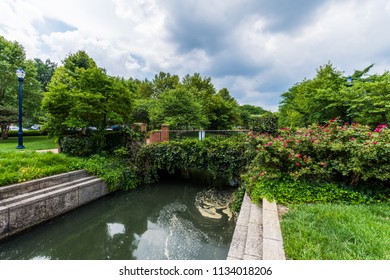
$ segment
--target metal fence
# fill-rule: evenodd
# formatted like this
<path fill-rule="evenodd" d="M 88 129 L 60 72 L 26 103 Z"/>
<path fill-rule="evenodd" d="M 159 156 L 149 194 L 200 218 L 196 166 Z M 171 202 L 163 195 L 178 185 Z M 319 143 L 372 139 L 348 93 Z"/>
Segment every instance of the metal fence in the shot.
<path fill-rule="evenodd" d="M 195 139 L 202 140 L 206 138 L 225 138 L 230 137 L 241 134 L 245 134 L 249 132 L 249 130 L 169 130 L 169 138 L 170 140 L 174 140 Z"/>

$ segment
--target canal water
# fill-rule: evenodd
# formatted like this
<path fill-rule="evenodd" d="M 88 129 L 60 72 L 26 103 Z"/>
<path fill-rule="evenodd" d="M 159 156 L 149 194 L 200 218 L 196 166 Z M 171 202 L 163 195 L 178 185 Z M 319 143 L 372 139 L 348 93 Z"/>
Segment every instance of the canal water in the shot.
<path fill-rule="evenodd" d="M 133 191 L 125 192 L 116 192 L 34 228 L 13 238 L 0 243 L 0 259 L 44 259 L 77 260 L 134 259 L 145 260 L 152 259 L 156 260 L 177 259 L 183 260 L 192 259 L 226 259 L 235 226 L 235 222 L 227 206 L 231 202 L 233 194 L 231 190 L 218 190 L 186 181 L 169 181 L 141 187 Z"/>

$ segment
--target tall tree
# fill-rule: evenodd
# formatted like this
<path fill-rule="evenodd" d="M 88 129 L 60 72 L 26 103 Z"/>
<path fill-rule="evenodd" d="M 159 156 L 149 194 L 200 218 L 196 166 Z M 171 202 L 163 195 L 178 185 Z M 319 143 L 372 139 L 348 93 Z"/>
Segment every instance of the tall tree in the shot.
<path fill-rule="evenodd" d="M 279 107 L 280 115 L 279 122 L 280 126 L 306 126 L 313 123 L 324 122 L 332 118 L 339 117 L 346 119 L 347 115 L 348 105 L 340 102 L 340 89 L 346 85 L 346 78 L 330 63 L 329 63 L 317 69 L 317 75 L 311 80 L 304 79 L 301 83 L 297 83 L 286 92 L 282 94 L 282 100 Z"/>
<path fill-rule="evenodd" d="M 36 68 L 33 62 L 29 60 L 27 60 L 23 46 L 16 42 L 10 42 L 0 35 L 0 113 L 0 123 L 2 134 L 2 139 L 7 137 L 8 130 L 11 123 L 15 122 L 15 114 L 12 118 L 10 114 L 12 112 L 17 112 L 18 104 L 18 81 L 15 72 L 19 67 L 22 67 L 26 73 L 23 85 L 23 115 L 24 113 L 23 125 L 26 127 L 37 121 L 40 109 L 40 103 L 42 96 L 42 91 L 39 85 Z"/>
<path fill-rule="evenodd" d="M 166 91 L 174 89 L 179 85 L 179 77 L 176 75 L 172 75 L 168 73 L 162 72 L 161 72 L 157 75 L 155 75 L 155 77 L 152 82 L 154 87 L 154 92 L 153 97 L 157 98 L 158 96 Z"/>
<path fill-rule="evenodd" d="M 364 80 L 355 80 L 352 85 L 344 90 L 350 96 L 350 106 L 349 113 L 356 121 L 374 126 L 380 124 L 388 124 L 388 119 L 390 115 L 390 73 L 386 71 L 381 75 L 375 74 Z"/>
<path fill-rule="evenodd" d="M 209 122 L 208 129 L 215 130 L 223 130 L 230 129 L 239 123 L 239 117 L 238 104 L 236 100 L 232 98 L 229 92 L 225 87 L 216 94 L 210 97 L 208 107 L 207 105 L 208 113 Z"/>
<path fill-rule="evenodd" d="M 47 86 L 51 79 L 57 66 L 57 64 L 53 62 L 49 59 L 46 59 L 44 63 L 40 58 L 35 58 L 34 61 L 37 71 L 37 78 L 39 82 L 40 82 L 42 86 L 42 90 L 45 92 L 47 90 Z"/>
<path fill-rule="evenodd" d="M 206 127 L 208 121 L 206 116 L 204 115 L 203 108 L 200 102 L 196 99 L 193 91 L 189 91 L 182 87 L 180 87 L 172 90 L 166 91 L 160 95 L 158 101 L 152 109 L 150 118 L 153 126 L 157 128 L 163 124 L 169 124 L 172 129 L 198 129 Z"/>
<path fill-rule="evenodd" d="M 119 124 L 126 124 L 130 121 L 133 102 L 133 96 L 125 83 L 121 79 L 108 76 L 104 69 L 98 68 L 92 58 L 86 56 L 85 52 L 79 51 L 78 53 L 69 55 L 65 60 L 64 65 L 57 68 L 51 81 L 48 86 L 48 91 L 45 95 L 43 102 L 43 107 L 48 113 L 48 117 L 46 126 L 52 134 L 61 138 L 69 128 L 77 128 L 96 127 L 99 131 L 103 131 L 108 125 Z"/>
<path fill-rule="evenodd" d="M 262 107 L 248 104 L 243 105 L 239 106 L 238 111 L 239 109 L 239 117 L 240 123 L 238 124 L 244 128 L 249 128 L 250 117 L 253 115 L 261 115 L 269 111 L 264 110 Z"/>

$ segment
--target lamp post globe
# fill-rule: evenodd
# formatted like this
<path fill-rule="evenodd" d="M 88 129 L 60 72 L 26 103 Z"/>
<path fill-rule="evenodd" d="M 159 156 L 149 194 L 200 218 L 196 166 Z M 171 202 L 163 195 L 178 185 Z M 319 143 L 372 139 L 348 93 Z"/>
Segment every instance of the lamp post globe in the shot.
<path fill-rule="evenodd" d="M 22 68 L 19 68 L 16 70 L 16 74 L 18 78 L 19 84 L 19 121 L 18 140 L 18 146 L 15 148 L 20 149 L 26 148 L 23 145 L 23 138 L 22 119 L 22 85 L 24 80 L 25 74 L 25 73 Z"/>

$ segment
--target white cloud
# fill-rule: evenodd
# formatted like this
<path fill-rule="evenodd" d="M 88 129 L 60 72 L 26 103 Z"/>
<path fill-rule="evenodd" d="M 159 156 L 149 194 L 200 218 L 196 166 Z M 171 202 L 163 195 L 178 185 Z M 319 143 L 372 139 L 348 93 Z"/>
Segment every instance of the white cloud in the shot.
<path fill-rule="evenodd" d="M 106 68 L 109 74 L 142 79 L 151 78 L 160 71 L 181 75 L 196 73 L 211 76 L 218 89 L 226 87 L 241 104 L 250 103 L 262 106 L 267 109 L 275 110 L 281 93 L 305 77 L 311 78 L 318 67 L 330 61 L 339 69 L 349 73 L 375 63 L 375 71 L 379 72 L 390 68 L 390 39 L 387 35 L 387 28 L 390 24 L 390 4 L 385 0 L 368 1 L 344 0 L 310 1 L 310 5 L 304 1 L 228 0 L 224 1 L 138 0 L 131 1 L 119 0 L 53 0 L 49 3 L 45 0 L 1 0 L 0 5 L 0 34 L 9 40 L 15 40 L 23 45 L 29 58 L 39 57 L 59 62 L 70 53 L 83 49 L 102 67 Z M 49 18 L 63 24 L 63 28 L 69 26 L 69 30 L 40 34 L 37 26 L 47 24 Z"/>

